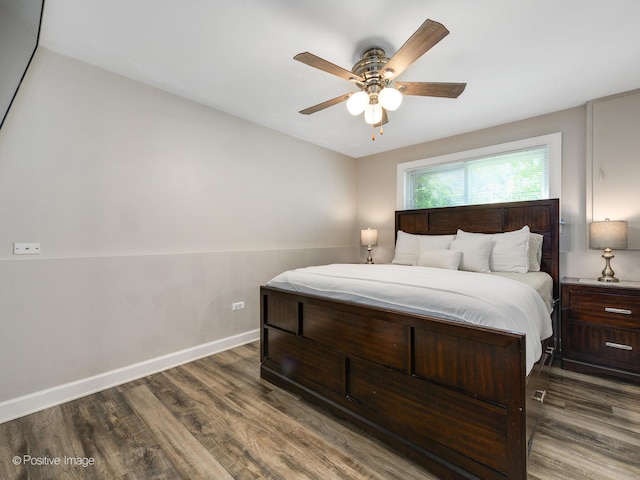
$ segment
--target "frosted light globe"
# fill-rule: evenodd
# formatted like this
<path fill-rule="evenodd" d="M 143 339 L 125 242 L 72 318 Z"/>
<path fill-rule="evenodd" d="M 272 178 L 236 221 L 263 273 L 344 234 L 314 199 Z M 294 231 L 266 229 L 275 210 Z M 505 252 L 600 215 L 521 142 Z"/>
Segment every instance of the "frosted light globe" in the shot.
<path fill-rule="evenodd" d="M 389 111 L 393 111 L 397 109 L 401 105 L 403 98 L 402 94 L 396 89 L 391 87 L 387 87 L 382 89 L 378 96 L 378 99 L 383 108 Z"/>
<path fill-rule="evenodd" d="M 382 108 L 380 104 L 370 104 L 365 107 L 364 114 L 365 122 L 368 124 L 374 125 L 381 122 L 383 114 Z"/>
<path fill-rule="evenodd" d="M 363 91 L 359 91 L 348 98 L 346 105 L 348 110 L 351 114 L 355 116 L 361 114 L 369 103 L 369 98 L 368 94 Z"/>

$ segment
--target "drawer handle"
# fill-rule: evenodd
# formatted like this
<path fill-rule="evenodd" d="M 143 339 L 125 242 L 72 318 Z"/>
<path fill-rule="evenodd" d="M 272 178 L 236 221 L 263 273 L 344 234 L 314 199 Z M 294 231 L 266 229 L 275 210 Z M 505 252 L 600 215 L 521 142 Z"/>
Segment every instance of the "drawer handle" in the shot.
<path fill-rule="evenodd" d="M 541 403 L 544 403 L 544 399 L 546 395 L 546 390 L 535 390 L 531 397 L 532 399 Z"/>
<path fill-rule="evenodd" d="M 634 348 L 630 345 L 621 344 L 607 341 L 605 344 L 606 346 L 623 350 L 629 350 L 630 352 Z"/>
<path fill-rule="evenodd" d="M 609 313 L 614 313 L 618 314 L 631 315 L 632 311 L 628 309 L 622 309 L 610 307 L 605 307 L 604 310 Z"/>

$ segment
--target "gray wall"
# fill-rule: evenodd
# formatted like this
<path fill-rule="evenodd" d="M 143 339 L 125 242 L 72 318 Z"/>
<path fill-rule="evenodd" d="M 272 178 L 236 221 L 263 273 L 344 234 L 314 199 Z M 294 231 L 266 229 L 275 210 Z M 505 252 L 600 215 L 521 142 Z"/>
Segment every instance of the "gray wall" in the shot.
<path fill-rule="evenodd" d="M 30 409 L 69 395 L 79 395 L 112 381 L 109 372 L 119 372 L 114 382 L 168 363 L 139 365 L 189 348 L 200 354 L 234 342 L 257 338 L 259 319 L 258 286 L 281 271 L 301 265 L 357 260 L 360 254 L 355 235 L 357 161 L 40 48 L 0 136 L 0 386 L 0 419 L 22 413 L 20 402 L 33 393 L 42 396 Z M 13 242 L 41 242 L 42 253 L 36 257 L 13 256 Z M 231 302 L 245 301 L 246 309 L 231 312 Z M 50 387 L 61 392 L 47 396 Z M 209 350 L 197 347 L 210 344 Z"/>

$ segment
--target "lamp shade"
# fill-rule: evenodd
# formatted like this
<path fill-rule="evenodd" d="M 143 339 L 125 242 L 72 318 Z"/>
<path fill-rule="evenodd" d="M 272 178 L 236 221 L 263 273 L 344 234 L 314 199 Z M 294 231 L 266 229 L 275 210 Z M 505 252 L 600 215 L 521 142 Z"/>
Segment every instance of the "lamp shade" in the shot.
<path fill-rule="evenodd" d="M 365 230 L 361 230 L 361 245 L 366 246 L 377 245 L 378 239 L 377 230 L 369 228 Z"/>
<path fill-rule="evenodd" d="M 603 221 L 590 222 L 589 227 L 589 236 L 590 248 L 595 249 L 627 249 L 627 221 L 612 221 L 608 219 Z"/>

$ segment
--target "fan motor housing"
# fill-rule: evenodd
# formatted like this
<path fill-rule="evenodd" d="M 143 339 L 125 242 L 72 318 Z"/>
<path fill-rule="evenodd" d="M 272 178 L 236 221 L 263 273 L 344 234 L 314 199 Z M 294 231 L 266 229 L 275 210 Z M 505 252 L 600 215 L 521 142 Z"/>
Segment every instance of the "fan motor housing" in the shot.
<path fill-rule="evenodd" d="M 383 74 L 383 69 L 385 65 L 389 60 L 385 53 L 384 49 L 377 47 L 369 47 L 362 52 L 360 61 L 355 64 L 352 69 L 353 73 L 365 79 L 367 82 L 357 82 L 358 86 L 364 89 L 371 94 L 378 93 L 381 88 L 385 85 L 385 80 Z"/>

